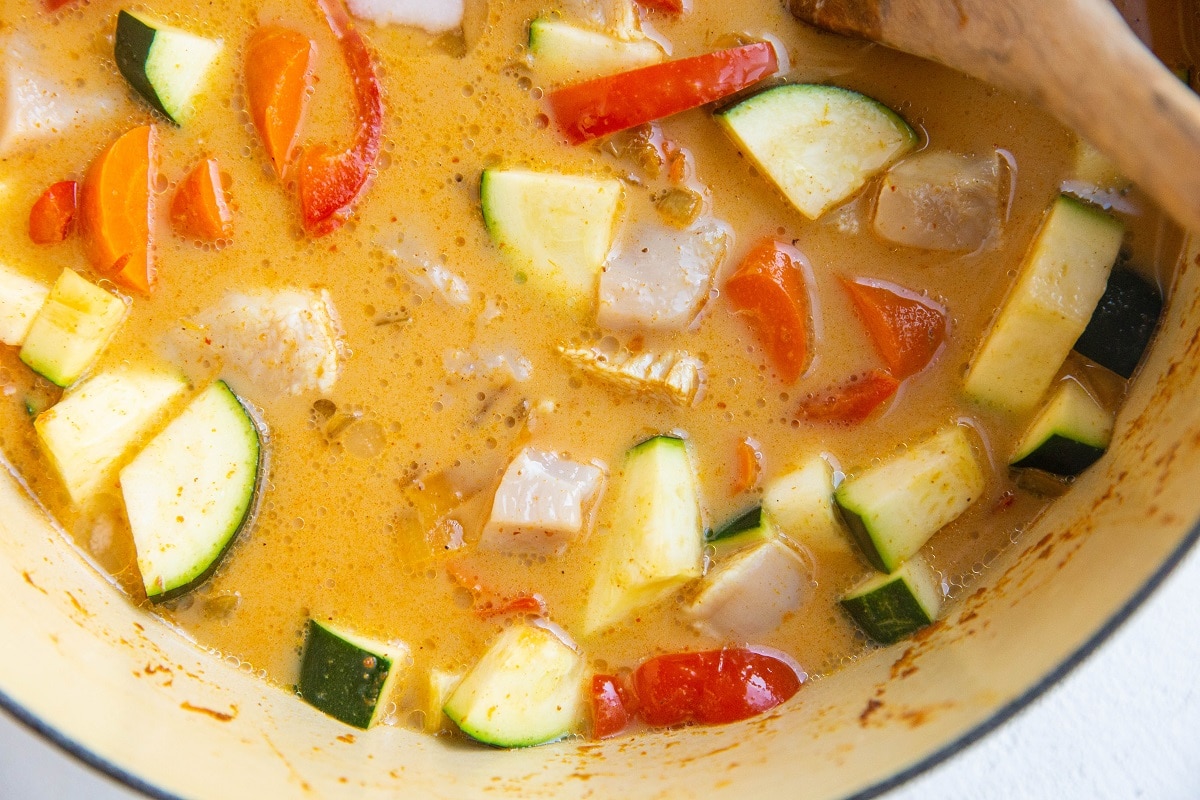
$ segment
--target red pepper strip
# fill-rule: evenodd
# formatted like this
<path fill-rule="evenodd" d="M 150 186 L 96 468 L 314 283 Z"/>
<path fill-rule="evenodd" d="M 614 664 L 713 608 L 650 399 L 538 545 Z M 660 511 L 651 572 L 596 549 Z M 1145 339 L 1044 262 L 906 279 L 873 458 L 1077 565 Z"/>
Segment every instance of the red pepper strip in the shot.
<path fill-rule="evenodd" d="M 340 0 L 317 0 L 331 30 L 338 40 L 353 82 L 358 118 L 358 125 L 351 148 L 335 153 L 322 143 L 305 149 L 300 159 L 298 184 L 305 230 L 317 236 L 325 235 L 339 228 L 349 217 L 357 200 L 363 191 L 381 149 L 384 111 L 380 84 L 366 42 L 354 26 Z"/>
<path fill-rule="evenodd" d="M 545 616 L 547 612 L 546 603 L 540 595 L 523 592 L 511 597 L 506 597 L 484 583 L 480 576 L 468 566 L 458 561 L 449 561 L 446 565 L 447 573 L 453 582 L 466 589 L 472 595 L 472 611 L 481 619 L 488 619 L 500 616 L 517 615 Z"/>
<path fill-rule="evenodd" d="M 803 258 L 797 250 L 789 245 L 768 239 L 760 243 L 747 255 L 738 269 L 725 283 L 724 292 L 735 310 L 745 316 L 767 356 L 782 380 L 789 385 L 797 380 L 808 364 L 808 332 L 809 304 L 801 264 Z"/>
<path fill-rule="evenodd" d="M 741 90 L 776 72 L 778 68 L 776 53 L 770 42 L 759 42 L 699 56 L 650 66 L 557 89 L 548 95 L 549 106 L 558 124 L 571 143 L 578 144 L 643 124 L 715 101 Z"/>
<path fill-rule="evenodd" d="M 637 3 L 644 8 L 675 14 L 681 14 L 688 9 L 685 0 L 637 0 Z"/>
<path fill-rule="evenodd" d="M 592 731 L 593 738 L 598 739 L 608 738 L 621 732 L 628 726 L 632 709 L 632 699 L 623 681 L 616 675 L 595 674 L 592 679 L 591 691 Z"/>
<path fill-rule="evenodd" d="M 808 399 L 801 406 L 798 412 L 800 418 L 815 422 L 830 422 L 852 425 L 861 423 L 878 407 L 893 396 L 901 383 L 889 373 L 883 370 L 873 370 L 862 376 L 856 376 L 826 395 Z"/>
<path fill-rule="evenodd" d="M 47 11 L 54 12 L 67 5 L 75 1 L 76 0 L 43 0 L 43 6 Z"/>
<path fill-rule="evenodd" d="M 913 292 L 897 285 L 878 281 L 857 280 L 853 281 L 843 278 L 841 282 L 852 300 L 872 339 L 876 349 L 895 377 L 902 380 L 924 369 L 933 359 L 942 345 L 946 334 L 946 316 L 943 309 Z"/>
<path fill-rule="evenodd" d="M 671 726 L 685 723 L 718 724 L 749 718 L 785 702 L 798 691 L 804 679 L 787 662 L 775 657 L 747 649 L 723 649 L 719 650 L 658 656 L 645 661 L 634 673 L 634 686 L 640 705 L 639 714 L 646 723 L 657 726 Z"/>
<path fill-rule="evenodd" d="M 64 241 L 73 228 L 78 204 L 78 185 L 76 181 L 61 181 L 50 186 L 35 202 L 31 209 L 29 221 L 29 233 L 33 242 L 39 244 L 48 244 Z"/>

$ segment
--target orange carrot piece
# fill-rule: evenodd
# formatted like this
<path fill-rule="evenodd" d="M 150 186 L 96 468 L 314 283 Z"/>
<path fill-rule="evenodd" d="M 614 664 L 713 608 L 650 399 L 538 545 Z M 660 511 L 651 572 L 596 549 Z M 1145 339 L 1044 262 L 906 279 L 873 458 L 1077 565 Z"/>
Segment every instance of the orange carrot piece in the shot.
<path fill-rule="evenodd" d="M 724 290 L 736 311 L 745 316 L 773 366 L 785 384 L 793 384 L 808 366 L 809 301 L 802 268 L 803 256 L 788 244 L 768 239 L 756 246 L 746 257 L 738 269 L 725 283 Z"/>
<path fill-rule="evenodd" d="M 182 235 L 208 241 L 231 237 L 233 233 L 233 214 L 221 181 L 217 160 L 211 158 L 200 162 L 177 187 L 171 206 L 171 220 L 176 231 Z"/>
<path fill-rule="evenodd" d="M 248 41 L 246 59 L 246 81 L 247 103 L 252 121 L 260 136 L 277 175 L 283 177 L 294 154 L 296 140 L 310 99 L 316 50 L 315 43 L 299 32 L 278 26 L 265 26 L 256 30 Z"/>
<path fill-rule="evenodd" d="M 923 370 L 934 358 L 944 342 L 947 326 L 945 310 L 906 288 L 885 282 L 862 279 L 852 281 L 844 278 L 840 281 L 851 298 L 860 317 L 867 328 L 877 351 L 895 378 L 902 380 Z"/>
<path fill-rule="evenodd" d="M 881 370 L 873 370 L 862 376 L 856 376 L 827 394 L 807 399 L 798 410 L 798 417 L 807 421 L 837 423 L 848 425 L 860 424 L 883 403 L 892 397 L 899 388 L 900 382 L 888 372 Z"/>
<path fill-rule="evenodd" d="M 96 271 L 135 291 L 149 295 L 154 285 L 156 271 L 152 261 L 150 222 L 153 213 L 151 185 L 156 176 L 155 154 L 157 134 L 154 124 L 133 128 L 121 136 L 93 162 L 84 181 L 81 195 L 81 224 L 86 254 Z"/>
<path fill-rule="evenodd" d="M 751 490 L 757 485 L 761 472 L 761 463 L 762 455 L 759 447 L 753 439 L 747 438 L 739 442 L 736 449 L 737 468 L 734 481 L 731 487 L 731 495 L 736 496 Z"/>
<path fill-rule="evenodd" d="M 64 241 L 72 230 L 77 210 L 78 183 L 74 181 L 60 181 L 50 186 L 35 202 L 31 209 L 29 223 L 29 233 L 32 241 L 38 244 L 49 244 Z"/>

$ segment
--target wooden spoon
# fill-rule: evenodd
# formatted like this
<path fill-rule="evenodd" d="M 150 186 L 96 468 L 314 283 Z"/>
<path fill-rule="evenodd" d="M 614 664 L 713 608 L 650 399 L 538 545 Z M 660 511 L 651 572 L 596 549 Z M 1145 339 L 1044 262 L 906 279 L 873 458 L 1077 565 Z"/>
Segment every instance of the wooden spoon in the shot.
<path fill-rule="evenodd" d="M 822 28 L 876 42 L 935 61 L 1034 100 L 1113 159 L 1119 168 L 1187 229 L 1200 232 L 1200 99 L 1137 39 L 1108 0 L 788 0 L 794 16 Z"/>

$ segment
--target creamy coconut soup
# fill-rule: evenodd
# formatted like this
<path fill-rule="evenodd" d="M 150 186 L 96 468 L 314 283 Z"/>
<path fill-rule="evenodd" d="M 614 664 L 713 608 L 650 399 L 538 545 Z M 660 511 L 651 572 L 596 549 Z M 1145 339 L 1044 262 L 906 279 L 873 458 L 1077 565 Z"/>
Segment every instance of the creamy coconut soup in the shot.
<path fill-rule="evenodd" d="M 349 725 L 398 724 L 508 747 L 657 726 L 737 720 L 789 700 L 805 683 L 925 627 L 1082 471 L 1104 455 L 1125 387 L 1151 337 L 1180 247 L 1174 230 L 1103 157 L 1037 109 L 938 66 L 803 28 L 776 2 L 466 2 L 237 2 L 0 0 L 0 201 L 1 445 L 16 474 L 123 593 L 219 657 L 238 661 Z"/>

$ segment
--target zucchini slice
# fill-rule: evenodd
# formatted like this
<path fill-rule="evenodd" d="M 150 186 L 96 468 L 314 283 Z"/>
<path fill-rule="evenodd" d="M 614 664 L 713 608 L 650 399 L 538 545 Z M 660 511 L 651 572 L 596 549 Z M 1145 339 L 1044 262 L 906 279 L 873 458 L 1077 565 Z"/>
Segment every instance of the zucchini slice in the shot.
<path fill-rule="evenodd" d="M 899 115 L 874 99 L 852 91 L 832 86 L 805 84 L 789 84 L 768 89 L 717 113 L 717 118 L 738 146 L 806 218 L 815 219 L 862 188 L 867 181 L 916 147 L 918 135 Z"/>
<path fill-rule="evenodd" d="M 355 634 L 335 625 L 309 618 L 297 692 L 301 698 L 319 710 L 351 726 L 366 729 L 378 719 L 398 680 L 401 670 L 396 668 L 397 648 Z"/>
<path fill-rule="evenodd" d="M 0 265 L 0 343 L 11 346 L 18 346 L 22 345 L 38 312 L 43 305 L 49 293 L 49 289 L 40 282 L 30 278 L 7 266 Z"/>
<path fill-rule="evenodd" d="M 608 522 L 607 549 L 602 555 L 586 609 L 584 629 L 590 635 L 619 622 L 635 611 L 664 599 L 686 582 L 702 575 L 704 541 L 697 479 L 684 440 L 669 436 L 657 436 L 633 448 L 628 452 L 615 497 L 615 510 Z"/>
<path fill-rule="evenodd" d="M 203 89 L 206 78 L 223 45 L 221 41 L 204 38 L 170 26 L 143 14 L 120 10 L 118 15 L 114 47 L 114 58 L 121 73 L 135 90 L 152 106 L 176 124 L 183 125 L 194 112 L 194 100 Z"/>
<path fill-rule="evenodd" d="M 1064 380 L 1022 438 L 1010 460 L 1011 466 L 1018 469 L 1029 468 L 1038 469 L 1063 477 L 1079 475 L 1103 455 L 1111 439 L 1114 423 L 1114 415 L 1103 407 L 1075 380 Z"/>
<path fill-rule="evenodd" d="M 591 304 L 595 299 L 600 272 L 612 247 L 622 188 L 619 180 L 521 170 L 485 170 L 481 180 L 481 201 L 485 224 L 492 238 L 514 267 L 517 281 L 527 280 L 571 306 Z"/>
<path fill-rule="evenodd" d="M 706 532 L 705 537 L 706 542 L 714 547 L 717 555 L 727 554 L 748 546 L 762 543 L 775 537 L 776 531 L 771 518 L 764 510 L 762 506 L 756 506 L 726 524 L 715 532 Z"/>
<path fill-rule="evenodd" d="M 818 455 L 814 455 L 793 470 L 770 481 L 765 487 L 763 499 L 763 510 L 780 530 L 790 538 L 818 552 L 847 551 L 853 546 L 842 521 L 834 507 L 834 470 L 830 463 Z"/>
<path fill-rule="evenodd" d="M 1075 351 L 1127 379 L 1131 378 L 1155 334 L 1163 308 L 1163 298 L 1158 287 L 1128 268 L 1116 268 L 1110 276 L 1106 288 L 1089 322 L 1074 347 Z"/>
<path fill-rule="evenodd" d="M 835 498 L 842 516 L 870 563 L 885 572 L 893 571 L 914 554 L 940 529 L 958 517 L 981 496 L 985 485 L 985 476 L 972 445 L 963 427 L 957 425 L 946 429 L 893 457 L 849 478 L 838 487 Z"/>
<path fill-rule="evenodd" d="M 1103 293 L 1124 234 L 1123 224 L 1098 209 L 1062 195 L 1054 203 L 1023 264 L 1019 276 L 975 354 L 965 382 L 965 393 L 976 402 L 1017 413 L 1028 413 L 1036 407 L 1086 327 Z"/>
<path fill-rule="evenodd" d="M 202 392 L 120 472 L 120 482 L 145 590 L 150 601 L 161 602 L 188 592 L 209 577 L 251 514 L 260 469 L 260 442 L 258 428 L 246 408 L 224 382 L 218 380 Z"/>
<path fill-rule="evenodd" d="M 187 388 L 187 381 L 179 374 L 161 371 L 124 369 L 94 375 L 76 387 L 58 403 L 37 416 L 34 425 L 42 446 L 61 477 L 73 502 L 83 504 L 115 477 L 116 469 L 164 419 L 169 409 Z"/>
<path fill-rule="evenodd" d="M 658 43 L 647 37 L 626 40 L 550 17 L 542 16 L 533 20 L 530 27 L 528 44 L 534 70 L 545 80 L 552 82 L 575 82 L 609 75 L 662 62 L 667 56 Z"/>
<path fill-rule="evenodd" d="M 65 387 L 73 383 L 96 359 L 123 322 L 126 312 L 126 304 L 122 299 L 89 282 L 71 270 L 65 270 L 56 281 L 30 327 L 20 352 L 20 359 L 36 372 L 57 385 Z"/>
<path fill-rule="evenodd" d="M 583 720 L 585 659 L 554 632 L 542 626 L 525 623 L 506 629 L 451 693 L 444 707 L 445 713 L 464 733 L 481 742 L 499 747 L 528 747 L 560 739 L 578 728 Z"/>
<path fill-rule="evenodd" d="M 942 589 L 937 577 L 922 558 L 915 557 L 893 572 L 872 577 L 842 598 L 841 605 L 862 630 L 873 640 L 884 645 L 890 645 L 912 634 L 931 623 L 938 617 L 943 601 Z"/>
<path fill-rule="evenodd" d="M 740 551 L 705 577 L 701 591 L 686 611 L 697 628 L 707 635 L 745 641 L 774 630 L 780 625 L 786 616 L 801 607 L 811 594 L 812 585 L 810 569 L 795 551 L 776 535 L 753 547 Z"/>

